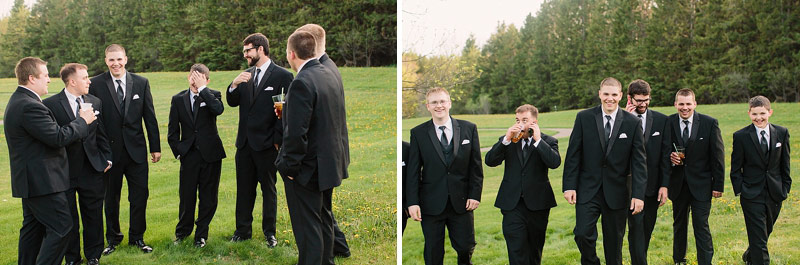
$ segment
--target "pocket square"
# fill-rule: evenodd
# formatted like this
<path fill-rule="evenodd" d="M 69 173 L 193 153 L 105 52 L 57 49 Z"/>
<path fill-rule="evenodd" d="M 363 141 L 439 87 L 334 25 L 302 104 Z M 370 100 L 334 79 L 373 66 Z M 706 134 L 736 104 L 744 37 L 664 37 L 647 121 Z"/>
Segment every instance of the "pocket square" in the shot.
<path fill-rule="evenodd" d="M 627 137 L 628 136 L 624 133 L 622 133 L 619 135 L 619 139 L 626 139 Z"/>
<path fill-rule="evenodd" d="M 781 147 L 783 145 L 779 142 L 777 142 L 775 148 Z"/>
<path fill-rule="evenodd" d="M 135 100 L 140 98 L 138 94 L 134 94 L 132 98 L 132 100 Z"/>
<path fill-rule="evenodd" d="M 270 86 L 268 86 L 268 87 L 263 90 L 266 91 L 270 91 L 274 90 L 274 88 Z"/>
<path fill-rule="evenodd" d="M 464 139 L 461 144 L 464 145 L 464 144 L 468 144 L 471 142 L 467 139 Z"/>
<path fill-rule="evenodd" d="M 660 134 L 660 132 L 655 132 L 651 135 L 654 136 L 659 136 Z"/>
<path fill-rule="evenodd" d="M 207 105 L 206 104 L 205 102 L 201 102 L 199 106 L 199 107 L 203 107 Z"/>
<path fill-rule="evenodd" d="M 700 138 L 699 139 L 699 140 L 703 140 L 705 138 L 702 137 Z"/>

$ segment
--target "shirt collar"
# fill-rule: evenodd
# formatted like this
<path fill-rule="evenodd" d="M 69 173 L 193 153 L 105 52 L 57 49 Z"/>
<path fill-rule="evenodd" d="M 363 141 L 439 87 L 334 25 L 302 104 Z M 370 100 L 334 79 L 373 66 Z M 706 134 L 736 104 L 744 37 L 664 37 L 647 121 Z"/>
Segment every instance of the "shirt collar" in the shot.
<path fill-rule="evenodd" d="M 756 129 L 757 136 L 760 138 L 761 134 L 761 131 L 765 131 L 766 133 L 766 137 L 769 137 L 770 135 L 769 127 L 769 123 L 766 124 L 768 125 L 764 128 L 763 129 L 758 127 L 754 125 L 754 126 Z"/>
<path fill-rule="evenodd" d="M 267 60 L 264 64 L 259 67 L 256 67 L 261 70 L 260 73 L 262 73 L 266 72 L 266 71 L 271 63 L 271 59 L 267 59 Z"/>
<path fill-rule="evenodd" d="M 681 122 L 682 124 L 684 120 L 688 120 L 691 125 L 693 122 L 693 117 L 695 113 L 691 113 L 693 114 L 687 119 L 684 119 L 679 117 Z"/>
<path fill-rule="evenodd" d="M 70 104 L 74 103 L 76 98 L 78 98 L 78 96 L 72 94 L 65 88 L 64 90 L 65 94 L 67 97 Z"/>
<path fill-rule="evenodd" d="M 606 114 L 604 110 L 601 109 L 601 111 L 603 115 L 604 121 L 606 115 L 610 115 L 612 123 L 613 122 L 614 122 L 618 112 L 620 109 L 618 106 L 615 111 L 610 114 Z"/>
<path fill-rule="evenodd" d="M 36 95 L 39 100 L 39 101 L 43 101 L 42 100 L 41 96 L 29 88 L 25 87 L 26 86 L 19 85 L 19 87 L 21 87 L 29 91 L 35 95 Z"/>
<path fill-rule="evenodd" d="M 298 74 L 308 62 L 314 59 L 315 59 L 317 58 L 313 58 L 309 59 L 303 62 L 298 68 Z"/>
<path fill-rule="evenodd" d="M 126 71 L 121 78 L 117 78 L 112 75 L 111 74 L 112 80 L 115 84 L 116 85 L 117 80 L 120 80 L 123 86 L 126 85 L 126 81 L 127 71 Z"/>
<path fill-rule="evenodd" d="M 452 130 L 452 121 L 450 117 L 448 117 L 444 124 L 437 124 L 434 122 L 433 122 L 436 129 L 437 129 L 441 126 L 446 126 L 446 128 Z"/>

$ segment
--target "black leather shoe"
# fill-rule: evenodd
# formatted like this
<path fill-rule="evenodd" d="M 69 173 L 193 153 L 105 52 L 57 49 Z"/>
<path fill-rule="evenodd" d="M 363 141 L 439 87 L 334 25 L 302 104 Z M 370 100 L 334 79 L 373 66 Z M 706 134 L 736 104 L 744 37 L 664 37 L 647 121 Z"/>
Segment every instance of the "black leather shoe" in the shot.
<path fill-rule="evenodd" d="M 251 238 L 249 237 L 243 237 L 235 234 L 231 237 L 230 241 L 233 242 L 238 242 L 248 240 Z"/>
<path fill-rule="evenodd" d="M 270 248 L 274 248 L 277 244 L 277 240 L 275 236 L 273 235 L 266 235 L 265 237 L 267 245 Z"/>
<path fill-rule="evenodd" d="M 153 251 L 152 247 L 146 245 L 142 239 L 131 242 L 129 242 L 129 245 L 135 246 L 145 253 L 149 253 Z"/>
<path fill-rule="evenodd" d="M 334 256 L 337 257 L 347 258 L 351 256 L 351 252 L 349 251 L 345 251 L 347 252 L 340 252 L 334 253 Z"/>
<path fill-rule="evenodd" d="M 93 258 L 88 260 L 87 265 L 99 265 L 99 259 L 95 258 Z"/>
<path fill-rule="evenodd" d="M 202 248 L 205 247 L 206 243 L 206 240 L 203 238 L 202 238 L 195 240 L 194 245 L 194 246 L 198 248 Z"/>
<path fill-rule="evenodd" d="M 176 235 L 176 239 L 174 241 L 174 245 L 177 245 L 181 243 L 179 242 L 181 242 L 188 236 Z"/>
<path fill-rule="evenodd" d="M 751 261 L 749 253 L 749 248 L 743 253 L 742 257 L 743 263 L 747 265 L 752 264 Z"/>
<path fill-rule="evenodd" d="M 115 243 L 111 243 L 103 250 L 102 255 L 108 255 L 114 252 L 115 251 L 118 244 Z"/>
<path fill-rule="evenodd" d="M 77 265 L 82 263 L 82 259 L 80 259 L 76 261 L 68 261 L 64 264 L 67 265 Z"/>

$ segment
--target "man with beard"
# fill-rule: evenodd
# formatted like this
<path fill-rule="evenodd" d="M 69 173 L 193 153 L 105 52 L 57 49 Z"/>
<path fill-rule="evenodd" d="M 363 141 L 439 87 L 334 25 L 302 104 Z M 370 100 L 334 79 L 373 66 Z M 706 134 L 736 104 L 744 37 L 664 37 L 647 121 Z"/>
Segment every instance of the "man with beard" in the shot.
<path fill-rule="evenodd" d="M 248 240 L 252 237 L 253 208 L 257 194 L 255 188 L 260 183 L 263 198 L 262 209 L 263 213 L 262 228 L 268 247 L 272 248 L 277 245 L 276 232 L 276 221 L 277 203 L 275 183 L 277 169 L 272 162 L 276 159 L 282 140 L 283 126 L 273 109 L 272 96 L 280 94 L 282 90 L 288 89 L 293 79 L 292 73 L 270 61 L 268 39 L 262 33 L 254 33 L 244 39 L 242 52 L 250 67 L 236 77 L 226 90 L 226 100 L 230 107 L 240 107 L 238 132 L 236 142 L 237 151 L 235 156 L 237 188 L 236 209 L 236 230 L 231 238 L 232 242 Z"/>

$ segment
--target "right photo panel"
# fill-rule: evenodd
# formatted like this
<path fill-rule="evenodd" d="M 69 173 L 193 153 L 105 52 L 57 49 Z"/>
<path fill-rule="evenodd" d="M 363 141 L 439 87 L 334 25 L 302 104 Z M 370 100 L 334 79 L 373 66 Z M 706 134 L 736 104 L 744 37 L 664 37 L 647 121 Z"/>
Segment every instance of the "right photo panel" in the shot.
<path fill-rule="evenodd" d="M 800 219 L 800 198 L 792 180 L 800 169 L 799 140 L 789 135 L 800 131 L 800 7 L 793 1 L 666 0 L 433 1 L 403 0 L 400 6 L 402 35 L 401 178 L 401 258 L 403 264 L 800 264 L 800 232 L 795 228 Z"/>

